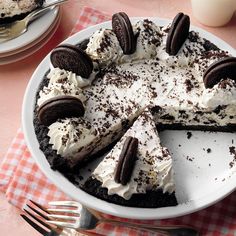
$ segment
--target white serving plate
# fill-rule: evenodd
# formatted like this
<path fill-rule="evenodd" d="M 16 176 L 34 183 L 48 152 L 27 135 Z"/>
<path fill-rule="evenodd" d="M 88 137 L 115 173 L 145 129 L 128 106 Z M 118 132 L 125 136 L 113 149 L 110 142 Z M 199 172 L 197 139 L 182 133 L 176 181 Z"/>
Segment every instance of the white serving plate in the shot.
<path fill-rule="evenodd" d="M 8 41 L 1 43 L 0 44 L 0 57 L 3 57 L 12 55 L 21 51 L 26 49 L 28 44 L 29 45 L 33 43 L 33 42 L 37 40 L 44 34 L 48 31 L 50 27 L 55 21 L 58 16 L 59 10 L 58 11 L 59 8 L 57 7 L 49 11 L 44 15 L 34 21 L 29 25 L 28 30 L 27 32 L 18 37 Z M 45 3 L 47 4 L 53 1 L 51 0 L 46 0 Z"/>
<path fill-rule="evenodd" d="M 51 181 L 59 188 L 74 199 L 80 202 L 86 206 L 105 213 L 121 217 L 137 219 L 162 219 L 175 217 L 194 212 L 211 205 L 230 194 L 236 187 L 236 165 L 230 168 L 229 164 L 234 158 L 229 151 L 229 147 L 236 145 L 236 140 L 235 133 L 228 133 L 195 131 L 191 131 L 192 137 L 187 140 L 187 131 L 165 131 L 161 133 L 162 143 L 167 146 L 173 155 L 177 197 L 180 204 L 174 207 L 157 208 L 147 209 L 130 207 L 126 207 L 106 202 L 88 194 L 78 188 L 70 182 L 58 172 L 51 169 L 44 155 L 39 149 L 39 145 L 34 131 L 33 120 L 33 113 L 35 101 L 35 95 L 41 79 L 49 68 L 50 60 L 48 55 L 40 64 L 32 76 L 25 93 L 22 112 L 23 129 L 28 147 L 33 157 L 40 168 Z M 83 30 L 67 39 L 63 43 L 75 44 L 90 36 L 95 31 L 101 28 L 111 28 L 111 22 L 106 22 Z M 210 40 L 222 49 L 229 51 L 232 55 L 236 56 L 236 51 L 230 46 L 222 40 L 211 34 L 197 27 L 191 27 L 191 29 L 198 31 L 200 35 Z M 160 25 L 166 25 L 171 22 L 170 20 L 147 17 Z M 132 23 L 144 18 L 131 18 Z M 207 148 L 211 148 L 211 152 L 207 154 Z"/>

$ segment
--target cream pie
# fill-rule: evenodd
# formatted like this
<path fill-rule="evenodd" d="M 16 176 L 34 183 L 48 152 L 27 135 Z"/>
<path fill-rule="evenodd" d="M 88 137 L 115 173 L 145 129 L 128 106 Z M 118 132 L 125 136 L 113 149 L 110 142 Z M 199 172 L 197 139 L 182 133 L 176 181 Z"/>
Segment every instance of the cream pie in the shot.
<path fill-rule="evenodd" d="M 84 190 L 90 193 L 95 193 L 98 197 L 112 202 L 130 206 L 134 206 L 151 207 L 146 201 L 141 201 L 145 194 L 148 196 L 152 196 L 152 207 L 159 207 L 175 205 L 177 204 L 174 191 L 175 191 L 175 187 L 173 174 L 172 159 L 170 154 L 167 148 L 162 146 L 161 144 L 153 117 L 149 111 L 144 111 L 137 119 L 111 151 L 107 154 L 93 172 L 91 178 L 84 184 Z M 138 146 L 133 167 L 128 171 L 125 169 L 123 174 L 129 177 L 129 181 L 125 184 L 116 181 L 115 177 L 116 171 L 120 161 L 120 157 L 126 141 L 130 137 L 138 139 Z M 129 159 L 127 164 L 131 164 Z M 136 203 L 139 201 L 143 203 Z"/>
<path fill-rule="evenodd" d="M 121 204 L 138 206 L 136 199 L 134 204 L 127 199 L 141 194 L 148 199 L 151 195 L 155 199 L 155 190 L 170 197 L 173 206 L 174 186 L 165 190 L 165 184 L 157 189 L 157 182 L 151 181 L 149 185 L 136 188 L 134 193 L 129 192 L 128 197 L 110 189 L 103 181 L 98 171 L 101 166 L 108 163 L 106 160 L 112 160 L 111 155 L 119 156 L 116 152 L 121 148 L 125 132 L 133 132 L 134 127 L 127 131 L 137 119 L 137 124 L 141 125 L 140 119 L 148 118 L 144 126 L 134 134 L 138 136 L 149 128 L 151 133 L 155 134 L 155 139 L 151 141 L 148 135 L 142 135 L 147 138 L 146 142 L 155 142 L 155 146 L 159 151 L 162 160 L 166 160 L 170 165 L 170 173 L 172 173 L 171 156 L 163 157 L 160 151 L 167 150 L 161 147 L 158 137 L 154 130 L 154 122 L 158 129 L 189 129 L 225 131 L 236 131 L 236 73 L 234 69 L 235 59 L 226 51 L 220 49 L 194 31 L 189 31 L 189 17 L 183 14 L 178 14 L 174 20 L 175 24 L 160 26 L 148 19 L 137 21 L 131 28 L 124 13 L 113 16 L 113 29 L 100 29 L 93 33 L 90 38 L 76 48 L 70 45 L 61 45 L 53 51 L 52 64 L 49 71 L 45 76 L 38 90 L 35 111 L 35 131 L 42 149 L 52 168 L 60 171 L 71 178 L 88 162 L 95 159 L 116 144 L 114 148 L 97 168 L 91 177 L 93 181 L 87 181 L 87 185 L 80 187 L 93 194 L 107 200 Z M 70 99 L 76 101 L 70 97 L 78 98 L 80 107 L 84 112 L 77 116 L 69 114 L 67 106 L 62 107 L 64 114 L 49 123 L 40 122 L 39 115 L 40 108 L 45 106 L 50 99 Z M 165 205 L 147 201 L 140 203 L 140 207 L 150 207 L 163 206 Z M 78 63 L 76 56 L 80 59 L 84 69 L 81 71 L 73 69 Z M 164 164 L 158 158 L 152 165 Z M 149 157 L 139 153 L 142 160 Z M 221 77 L 212 80 L 212 74 Z M 111 168 L 116 164 L 110 161 Z M 180 45 L 178 38 L 183 37 Z M 147 163 L 147 168 L 154 168 Z M 156 177 L 160 173 L 154 171 Z M 174 182 L 171 176 L 170 183 Z M 138 142 L 145 143 L 142 139 Z M 218 73 L 223 69 L 224 73 Z M 97 190 L 92 193 L 93 188 Z M 88 183 L 92 183 L 91 187 Z"/>

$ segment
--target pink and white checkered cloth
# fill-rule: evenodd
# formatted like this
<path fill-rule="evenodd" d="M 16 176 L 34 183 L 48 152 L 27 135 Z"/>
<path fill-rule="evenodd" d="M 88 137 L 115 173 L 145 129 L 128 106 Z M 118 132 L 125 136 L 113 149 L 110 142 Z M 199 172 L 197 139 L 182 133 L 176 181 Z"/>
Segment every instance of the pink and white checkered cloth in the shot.
<path fill-rule="evenodd" d="M 34 161 L 29 152 L 25 143 L 23 134 L 21 130 L 19 130 L 10 147 L 0 167 L 0 190 L 4 192 L 9 202 L 20 208 L 23 208 L 27 201 L 27 199 L 31 199 L 42 204 L 46 205 L 48 201 L 57 200 L 64 200 L 69 198 L 49 181 L 40 170 Z M 206 209 L 185 216 L 167 220 L 143 221 L 131 220 L 134 222 L 140 222 L 154 224 L 184 224 L 191 225 L 199 229 L 202 235 L 213 236 L 236 236 L 236 192 L 234 192 L 225 199 Z M 85 7 L 82 12 L 72 33 L 74 33 L 84 28 L 110 19 L 109 15 L 91 8 Z M 152 235 L 150 234 L 125 228 L 108 226 L 104 224 L 97 228 L 95 232 L 105 235 L 115 235 L 119 236 L 132 235 Z"/>

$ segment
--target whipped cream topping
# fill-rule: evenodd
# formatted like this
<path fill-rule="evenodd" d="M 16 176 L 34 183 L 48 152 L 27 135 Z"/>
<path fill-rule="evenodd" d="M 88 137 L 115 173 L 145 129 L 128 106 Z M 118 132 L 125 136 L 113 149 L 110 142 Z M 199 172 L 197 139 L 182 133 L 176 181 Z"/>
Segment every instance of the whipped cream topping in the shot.
<path fill-rule="evenodd" d="M 113 63 L 119 64 L 138 60 L 151 58 L 155 56 L 157 47 L 160 45 L 161 38 L 161 34 L 160 29 L 157 25 L 152 22 L 148 20 L 139 21 L 133 26 L 134 34 L 137 35 L 137 44 L 135 52 L 133 54 L 127 55 L 123 54 L 123 52 L 121 48 L 118 40 L 115 34 L 112 30 L 108 29 L 101 29 L 95 32 L 90 39 L 86 51 L 91 58 L 96 61 L 102 66 L 107 66 Z"/>
<path fill-rule="evenodd" d="M 175 65 L 181 67 L 191 66 L 196 60 L 205 50 L 203 46 L 203 41 L 201 38 L 197 37 L 197 41 L 192 43 L 188 37 L 185 42 L 182 46 L 177 55 L 169 55 L 166 51 L 166 43 L 170 26 L 171 25 L 167 25 L 169 26 L 163 27 L 162 31 L 162 41 L 161 45 L 157 49 L 157 57 L 168 65 L 170 66 Z M 195 32 L 191 31 L 189 35 L 190 37 L 194 37 L 199 35 Z"/>
<path fill-rule="evenodd" d="M 49 144 L 52 144 L 52 149 L 57 150 L 57 154 L 61 155 L 64 157 L 69 158 L 73 158 L 74 155 L 78 154 L 83 147 L 86 146 L 90 145 L 99 134 L 98 130 L 93 127 L 92 126 L 87 120 L 86 122 L 81 118 L 72 118 L 68 119 L 63 119 L 56 122 L 50 125 L 49 128 L 48 136 L 50 137 Z"/>
<path fill-rule="evenodd" d="M 53 97 L 61 95 L 68 95 L 76 97 L 80 99 L 83 103 L 86 101 L 86 97 L 84 96 L 82 88 L 83 88 L 91 84 L 95 77 L 95 73 L 93 72 L 88 79 L 85 79 L 80 76 L 76 75 L 75 73 L 57 68 L 52 68 L 47 76 L 49 80 L 49 82 L 47 86 L 46 86 L 40 91 L 39 96 L 40 96 L 37 102 L 38 107 L 39 106 L 47 100 Z"/>
<path fill-rule="evenodd" d="M 228 80 L 222 80 L 212 88 L 205 89 L 202 94 L 200 103 L 201 103 L 203 107 L 208 108 L 215 108 L 219 106 L 230 105 L 236 105 L 236 83 L 235 81 L 231 79 L 226 79 Z"/>
<path fill-rule="evenodd" d="M 93 172 L 92 176 L 101 182 L 103 187 L 108 188 L 108 195 L 116 194 L 127 200 L 130 199 L 133 194 L 140 193 L 146 193 L 147 190 L 153 190 L 162 189 L 164 193 L 167 192 L 171 193 L 174 191 L 175 187 L 173 179 L 172 160 L 167 148 L 161 146 L 160 142 L 152 116 L 149 111 L 146 111 L 140 115 L 133 125 L 116 145 L 108 155 L 104 157 L 104 158 Z M 130 181 L 125 185 L 115 182 L 114 177 L 115 171 L 124 142 L 128 136 L 134 137 L 138 138 L 139 142 L 138 146 L 137 157 Z"/>
<path fill-rule="evenodd" d="M 146 19 L 142 21 L 138 21 L 133 27 L 134 34 L 138 36 L 137 37 L 136 49 L 134 53 L 129 55 L 121 55 L 120 60 L 119 58 L 119 63 L 124 63 L 131 62 L 143 59 L 149 59 L 155 57 L 157 52 L 156 51 L 158 46 L 160 46 L 161 42 L 161 32 L 159 27 L 151 21 L 150 21 Z"/>
<path fill-rule="evenodd" d="M 97 31 L 90 37 L 90 38 L 89 42 L 87 46 L 86 53 L 94 60 L 98 62 L 100 66 L 104 66 L 109 65 L 112 63 L 117 62 L 121 55 L 123 53 L 118 40 L 115 34 L 112 30 L 108 29 L 101 29 Z"/>

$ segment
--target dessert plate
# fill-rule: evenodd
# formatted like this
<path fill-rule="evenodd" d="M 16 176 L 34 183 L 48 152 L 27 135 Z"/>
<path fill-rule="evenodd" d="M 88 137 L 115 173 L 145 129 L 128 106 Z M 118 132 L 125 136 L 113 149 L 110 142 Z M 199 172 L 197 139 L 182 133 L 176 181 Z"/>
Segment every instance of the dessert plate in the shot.
<path fill-rule="evenodd" d="M 60 13 L 59 13 L 53 23 L 44 34 L 33 42 L 18 50 L 12 54 L 1 57 L 1 54 L 0 57 L 0 65 L 3 65 L 15 62 L 23 59 L 34 53 L 44 46 L 51 38 L 53 36 L 57 29 L 59 25 L 60 21 Z"/>
<path fill-rule="evenodd" d="M 22 112 L 23 129 L 28 147 L 34 159 L 46 176 L 59 188 L 74 199 L 80 202 L 86 206 L 105 213 L 121 217 L 137 219 L 162 219 L 175 217 L 191 213 L 211 205 L 230 194 L 236 187 L 236 156 L 232 151 L 236 143 L 235 133 L 228 133 L 196 131 L 180 131 L 168 130 L 161 133 L 161 139 L 163 144 L 168 147 L 173 156 L 176 187 L 176 194 L 180 204 L 174 207 L 156 208 L 144 208 L 126 207 L 106 202 L 86 193 L 74 185 L 61 174 L 51 169 L 44 155 L 39 148 L 39 144 L 34 131 L 33 120 L 33 114 L 35 102 L 35 97 L 40 81 L 50 66 L 49 54 L 40 64 L 34 73 L 29 83 L 25 93 Z M 101 28 L 111 28 L 111 22 L 106 22 L 86 29 L 72 36 L 62 43 L 76 44 L 84 39 L 89 37 L 95 31 Z M 191 26 L 191 29 L 199 32 L 201 36 L 208 39 L 214 43 L 219 47 L 230 52 L 232 55 L 236 56 L 236 51 L 230 46 L 222 40 L 211 34 L 199 28 Z M 170 20 L 147 17 L 159 25 L 166 25 L 171 22 Z M 146 18 L 130 18 L 134 24 L 137 20 Z"/>
<path fill-rule="evenodd" d="M 59 13 L 58 7 L 55 8 L 47 12 L 46 14 L 32 22 L 29 26 L 28 31 L 20 36 L 16 38 L 6 42 L 0 43 L 0 57 L 12 55 L 19 52 L 19 49 L 23 48 L 32 43 L 42 36 L 42 35 L 46 33 L 52 24 L 53 24 Z M 52 0 L 47 0 L 44 2 L 48 3 L 52 2 Z"/>

